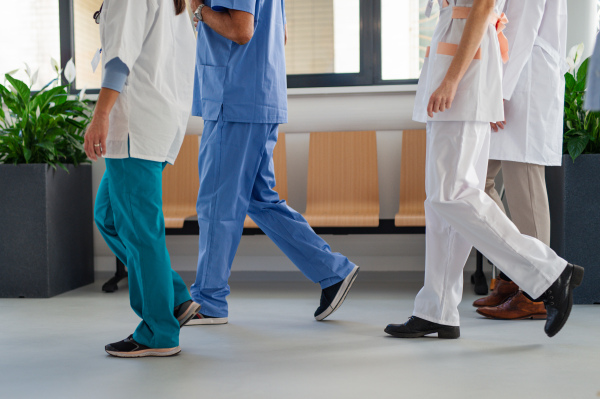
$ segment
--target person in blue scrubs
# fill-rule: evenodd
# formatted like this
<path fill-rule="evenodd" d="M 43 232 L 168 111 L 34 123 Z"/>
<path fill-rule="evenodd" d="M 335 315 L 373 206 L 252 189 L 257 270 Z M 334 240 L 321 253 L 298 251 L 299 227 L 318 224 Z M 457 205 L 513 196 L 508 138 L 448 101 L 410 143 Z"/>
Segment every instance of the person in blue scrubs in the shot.
<path fill-rule="evenodd" d="M 174 163 L 180 148 L 191 109 L 194 62 L 194 36 L 184 0 L 145 2 L 130 0 L 105 0 L 95 17 L 99 24 L 104 60 L 102 85 L 92 120 L 86 132 L 84 148 L 89 158 L 95 161 L 100 157 L 105 157 L 106 170 L 97 193 L 94 215 L 97 227 L 111 250 L 128 267 L 130 303 L 135 313 L 142 319 L 133 333 L 123 340 L 106 345 L 105 350 L 109 355 L 126 358 L 154 356 L 164 357 L 180 353 L 179 340 L 180 327 L 198 312 L 199 304 L 193 302 L 183 280 L 172 268 L 166 246 L 164 220 L 162 209 L 162 172 L 167 163 Z"/>
<path fill-rule="evenodd" d="M 198 28 L 196 70 L 192 114 L 203 118 L 204 126 L 199 155 L 200 186 L 197 203 L 199 230 L 199 255 L 196 280 L 191 289 L 192 298 L 202 306 L 202 311 L 187 324 L 222 324 L 227 322 L 228 308 L 226 298 L 230 291 L 228 280 L 233 259 L 241 238 L 246 213 L 311 281 L 320 284 L 322 291 L 320 305 L 314 315 L 317 320 L 323 320 L 341 305 L 357 274 L 359 268 L 341 254 L 332 252 L 328 244 L 315 234 L 304 218 L 285 203 L 274 190 L 273 150 L 276 144 L 279 124 L 287 122 L 287 90 L 284 48 L 287 30 L 285 17 L 284 0 L 192 0 Z"/>

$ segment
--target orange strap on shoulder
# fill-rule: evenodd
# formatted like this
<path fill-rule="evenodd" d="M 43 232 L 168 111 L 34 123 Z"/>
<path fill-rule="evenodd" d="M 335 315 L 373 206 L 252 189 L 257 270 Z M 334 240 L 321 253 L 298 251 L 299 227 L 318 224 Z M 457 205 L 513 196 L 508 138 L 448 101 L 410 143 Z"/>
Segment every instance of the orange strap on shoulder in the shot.
<path fill-rule="evenodd" d="M 508 23 L 508 19 L 504 13 L 500 14 L 492 13 L 490 17 L 490 23 L 495 26 L 498 38 L 502 59 L 504 63 L 508 62 L 509 58 L 509 47 L 508 40 L 504 34 L 503 31 Z M 471 11 L 471 7 L 453 7 L 452 14 L 452 19 L 467 19 Z"/>

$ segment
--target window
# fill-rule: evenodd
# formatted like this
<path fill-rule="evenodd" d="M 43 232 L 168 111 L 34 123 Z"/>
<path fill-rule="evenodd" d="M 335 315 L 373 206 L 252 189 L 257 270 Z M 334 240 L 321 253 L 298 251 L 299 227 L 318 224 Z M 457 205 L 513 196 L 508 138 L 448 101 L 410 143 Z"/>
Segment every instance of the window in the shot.
<path fill-rule="evenodd" d="M 99 88 L 101 84 L 101 67 L 99 66 L 95 73 L 92 69 L 91 62 L 97 50 L 101 47 L 99 31 L 99 25 L 95 23 L 93 16 L 94 12 L 100 9 L 103 0 L 75 0 L 73 4 L 74 30 L 75 62 L 77 74 L 76 81 L 76 89 L 91 88 Z"/>
<path fill-rule="evenodd" d="M 32 82 L 27 75 L 25 63 L 29 66 L 31 75 L 37 79 L 32 88 L 38 90 L 55 78 L 57 74 L 51 63 L 52 58 L 58 61 L 60 59 L 59 12 L 58 2 L 46 1 L 23 0 L 19 1 L 1 1 L 0 6 L 0 47 L 1 51 L 0 62 L 0 81 L 4 81 L 4 74 L 15 69 L 20 69 L 14 76 L 27 83 Z"/>
<path fill-rule="evenodd" d="M 426 48 L 429 44 L 437 19 L 437 13 L 428 18 L 424 15 L 428 0 L 286 0 L 289 40 L 286 50 L 286 62 L 288 70 L 288 87 L 309 87 L 402 84 L 416 83 L 423 63 Z"/>
<path fill-rule="evenodd" d="M 429 43 L 438 16 L 424 17 L 427 0 L 286 0 L 289 41 L 286 47 L 286 59 L 288 74 L 288 87 L 313 87 L 400 84 L 416 83 L 423 60 L 426 47 Z M 50 57 L 57 59 L 63 67 L 70 58 L 74 58 L 77 76 L 73 90 L 85 88 L 97 91 L 101 81 L 101 71 L 92 72 L 91 61 L 96 50 L 100 47 L 99 30 L 91 15 L 100 7 L 102 0 L 70 0 L 46 1 L 23 0 L 16 2 L 3 1 L 0 6 L 0 43 L 3 53 L 0 59 L 0 73 L 23 67 L 26 61 L 34 72 L 39 67 L 38 83 L 33 88 L 39 88 L 56 76 L 50 62 Z"/>
<path fill-rule="evenodd" d="M 288 29 L 288 43 L 286 47 L 286 61 L 287 73 L 291 75 L 306 74 L 341 73 L 360 73 L 360 15 L 359 0 L 286 0 L 286 9 Z"/>

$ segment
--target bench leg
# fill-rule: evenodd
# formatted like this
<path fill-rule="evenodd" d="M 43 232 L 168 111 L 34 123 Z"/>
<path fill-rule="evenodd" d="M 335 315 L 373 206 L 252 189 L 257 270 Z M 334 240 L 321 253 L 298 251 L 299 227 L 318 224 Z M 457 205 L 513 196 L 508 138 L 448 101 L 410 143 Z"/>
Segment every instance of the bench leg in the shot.
<path fill-rule="evenodd" d="M 481 295 L 488 295 L 488 287 L 486 278 L 483 272 L 483 255 L 477 250 L 476 257 L 476 271 L 471 276 L 471 283 L 474 284 L 474 290 L 476 294 Z"/>
<path fill-rule="evenodd" d="M 119 289 L 117 284 L 123 279 L 127 278 L 128 274 L 123 263 L 117 258 L 116 265 L 116 271 L 115 275 L 102 286 L 102 291 L 107 292 L 114 292 Z"/>

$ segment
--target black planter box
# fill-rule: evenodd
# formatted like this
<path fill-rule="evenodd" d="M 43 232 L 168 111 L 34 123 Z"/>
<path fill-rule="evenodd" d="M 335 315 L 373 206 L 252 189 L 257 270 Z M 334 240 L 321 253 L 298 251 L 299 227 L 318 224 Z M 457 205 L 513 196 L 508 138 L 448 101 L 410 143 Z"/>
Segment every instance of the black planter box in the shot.
<path fill-rule="evenodd" d="M 551 221 L 551 247 L 562 257 L 571 263 L 582 265 L 585 269 L 585 275 L 582 285 L 574 291 L 574 302 L 578 304 L 587 304 L 600 303 L 600 206 L 599 202 L 600 192 L 600 154 L 586 154 L 578 157 L 575 162 L 567 155 L 563 155 L 562 167 L 546 167 L 546 179 L 550 205 Z"/>
<path fill-rule="evenodd" d="M 68 165 L 69 173 L 61 169 L 54 170 L 43 163 L 29 165 L 0 165 L 0 297 L 9 298 L 24 297 L 47 298 L 92 283 L 94 279 L 93 252 L 93 235 L 92 182 L 91 165 L 81 165 L 76 168 L 72 165 Z"/>

